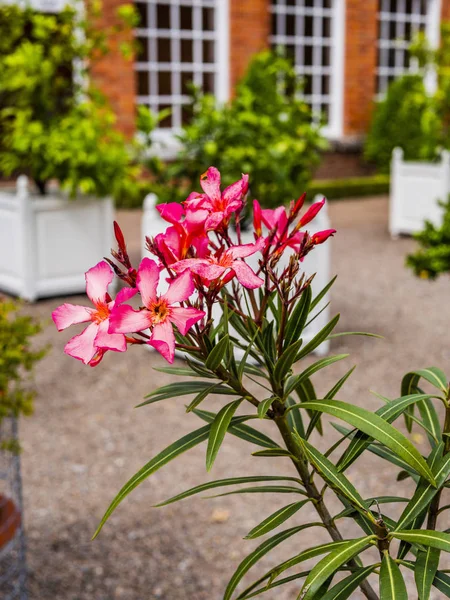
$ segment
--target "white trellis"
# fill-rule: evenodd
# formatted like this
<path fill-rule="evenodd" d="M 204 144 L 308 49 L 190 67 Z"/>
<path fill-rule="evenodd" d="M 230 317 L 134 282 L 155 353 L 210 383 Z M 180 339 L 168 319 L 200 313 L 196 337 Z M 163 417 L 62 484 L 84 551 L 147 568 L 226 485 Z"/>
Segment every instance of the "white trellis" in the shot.
<path fill-rule="evenodd" d="M 104 256 L 109 255 L 113 242 L 113 202 L 110 198 L 101 199 L 85 197 L 69 200 L 66 195 L 59 192 L 51 193 L 45 197 L 31 193 L 27 176 L 19 176 L 16 190 L 0 190 L 0 290 L 16 295 L 31 301 L 41 297 L 85 292 L 84 273 Z"/>
<path fill-rule="evenodd" d="M 291 2 L 287 0 L 271 0 L 272 24 L 270 42 L 273 47 L 283 47 L 288 57 L 292 58 L 297 74 L 302 77 L 304 84 L 303 98 L 312 108 L 314 115 L 324 115 L 327 122 L 323 132 L 330 137 L 339 137 L 343 133 L 343 77 L 345 25 L 345 0 L 305 0 L 301 2 Z"/>
<path fill-rule="evenodd" d="M 442 222 L 442 210 L 437 201 L 446 201 L 450 192 L 450 153 L 446 151 L 441 152 L 441 160 L 435 163 L 404 161 L 402 148 L 394 148 L 391 166 L 391 179 L 389 229 L 392 236 L 396 236 L 400 234 L 410 234 L 423 229 L 425 219 L 437 225 Z"/>
<path fill-rule="evenodd" d="M 330 282 L 330 249 L 333 242 L 329 239 L 326 243 L 318 246 L 311 252 L 307 256 L 301 266 L 308 275 L 316 274 L 312 284 L 313 294 L 321 291 Z M 153 237 L 165 231 L 169 224 L 161 218 L 159 213 L 156 209 L 157 199 L 156 194 L 150 194 L 144 199 L 141 233 L 142 244 L 141 248 L 142 256 L 150 256 L 146 248 L 145 241 L 146 236 Z M 311 340 L 326 324 L 330 320 L 329 309 L 326 305 L 330 299 L 326 296 L 319 304 L 316 311 L 320 315 L 306 328 L 304 338 L 305 343 Z M 326 204 L 308 228 L 311 233 L 330 228 L 330 224 Z M 316 353 L 320 355 L 326 354 L 329 349 L 329 342 L 325 341 L 317 348 Z M 242 233 L 242 243 L 254 243 L 252 232 L 248 231 Z M 255 269 L 259 258 L 255 255 L 245 260 Z M 281 261 L 281 265 L 287 265 L 290 253 L 286 251 Z M 212 315 L 215 319 L 219 319 L 221 314 L 219 307 Z M 321 200 L 324 196 L 317 196 L 316 201 Z"/>

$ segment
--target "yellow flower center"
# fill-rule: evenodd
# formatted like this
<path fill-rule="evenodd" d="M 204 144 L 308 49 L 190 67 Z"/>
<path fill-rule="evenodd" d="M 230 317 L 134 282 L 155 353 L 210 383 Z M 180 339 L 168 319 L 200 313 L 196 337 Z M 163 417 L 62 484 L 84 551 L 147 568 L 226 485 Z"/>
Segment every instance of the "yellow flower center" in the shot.
<path fill-rule="evenodd" d="M 149 310 L 152 321 L 154 324 L 158 324 L 164 322 L 170 313 L 170 309 L 165 300 L 159 299 L 149 307 Z"/>
<path fill-rule="evenodd" d="M 97 310 L 92 316 L 92 320 L 96 323 L 98 324 L 110 317 L 110 311 L 107 304 L 102 302 L 99 302 L 96 306 Z"/>

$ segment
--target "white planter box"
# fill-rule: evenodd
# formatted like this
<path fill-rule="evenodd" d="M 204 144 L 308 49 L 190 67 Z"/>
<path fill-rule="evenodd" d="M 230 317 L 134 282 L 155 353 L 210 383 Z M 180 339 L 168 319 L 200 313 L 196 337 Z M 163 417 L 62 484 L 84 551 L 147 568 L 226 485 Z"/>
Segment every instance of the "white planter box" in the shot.
<path fill-rule="evenodd" d="M 85 292 L 84 273 L 104 256 L 109 255 L 113 242 L 113 204 L 111 199 L 79 198 L 71 201 L 61 193 L 51 193 L 45 197 L 33 194 L 29 190 L 28 180 L 24 175 L 18 178 L 16 190 L 0 190 L 0 290 L 19 296 L 30 301 L 43 297 Z"/>
<path fill-rule="evenodd" d="M 437 163 L 415 162 L 404 162 L 403 157 L 403 150 L 399 148 L 394 148 L 391 166 L 390 207 L 389 230 L 393 237 L 403 234 L 412 234 L 423 229 L 424 221 L 428 220 L 436 225 L 440 225 L 442 221 L 442 210 L 437 201 L 446 201 L 450 191 L 450 153 L 446 151 L 441 152 L 441 161 Z"/>
<path fill-rule="evenodd" d="M 332 240 L 330 239 L 325 243 L 318 246 L 306 256 L 302 266 L 307 275 L 316 274 L 312 285 L 313 295 L 321 291 L 330 282 L 330 255 Z M 156 208 L 157 198 L 155 194 L 150 194 L 145 198 L 143 206 L 142 229 L 141 237 L 142 241 L 142 256 L 151 256 L 145 248 L 145 236 L 153 237 L 163 232 L 170 224 L 162 219 Z M 329 300 L 328 294 L 316 308 L 316 313 L 323 309 L 320 314 L 306 329 L 304 335 L 304 343 L 309 342 L 330 320 L 329 310 L 326 306 Z M 330 228 L 326 204 L 307 229 L 311 233 Z M 320 355 L 326 354 L 329 349 L 329 341 L 322 343 L 315 352 Z M 251 232 L 242 232 L 242 243 L 253 243 L 254 239 Z M 247 258 L 246 262 L 253 268 L 257 267 L 258 255 L 256 254 Z M 280 267 L 288 264 L 290 252 L 286 251 L 280 262 Z M 217 311 L 213 312 L 213 317 L 220 318 L 221 311 L 217 306 Z M 315 200 L 322 200 L 323 196 L 318 196 Z"/>

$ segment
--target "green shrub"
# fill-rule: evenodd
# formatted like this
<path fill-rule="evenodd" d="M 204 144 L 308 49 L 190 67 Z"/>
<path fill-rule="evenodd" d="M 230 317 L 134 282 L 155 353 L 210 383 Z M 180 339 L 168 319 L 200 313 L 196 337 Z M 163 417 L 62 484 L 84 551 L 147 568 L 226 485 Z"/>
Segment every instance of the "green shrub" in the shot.
<path fill-rule="evenodd" d="M 388 175 L 381 174 L 372 176 L 342 179 L 318 180 L 313 180 L 307 188 L 308 194 L 312 200 L 316 194 L 323 194 L 329 201 L 345 198 L 352 198 L 385 194 L 389 194 L 390 179 Z"/>
<path fill-rule="evenodd" d="M 48 180 L 55 179 L 73 196 L 80 191 L 100 196 L 115 195 L 120 188 L 136 174 L 131 162 L 130 150 L 123 135 L 114 129 L 115 117 L 97 90 L 87 86 L 88 70 L 95 58 L 105 51 L 104 38 L 91 27 L 87 19 L 83 21 L 73 8 L 67 7 L 56 15 L 40 14 L 31 9 L 14 6 L 0 6 L 0 173 L 7 177 L 21 173 L 31 175 L 42 195 L 46 193 Z M 122 10 L 125 18 L 130 19 L 130 14 Z"/>
<path fill-rule="evenodd" d="M 426 220 L 424 230 L 414 235 L 419 244 L 419 249 L 414 253 L 407 257 L 407 266 L 413 269 L 414 273 L 423 278 L 429 278 L 434 279 L 444 273 L 450 273 L 450 197 L 447 203 L 441 203 L 444 210 L 443 221 L 441 226 L 436 226 Z"/>
<path fill-rule="evenodd" d="M 183 147 L 166 175 L 170 189 L 162 200 L 174 200 L 173 190 L 179 198 L 180 189 L 190 190 L 197 186 L 198 174 L 212 165 L 220 169 L 225 186 L 231 184 L 241 172 L 248 173 L 252 182 L 251 195 L 264 200 L 266 206 L 274 206 L 282 202 L 287 202 L 297 196 L 300 190 L 306 189 L 313 169 L 319 162 L 320 151 L 326 148 L 326 142 L 320 133 L 320 125 L 312 123 L 311 109 L 300 99 L 301 85 L 290 62 L 282 56 L 266 51 L 254 57 L 246 74 L 237 87 L 235 96 L 228 105 L 220 106 L 213 96 L 194 93 L 192 109 L 193 117 L 179 137 Z"/>

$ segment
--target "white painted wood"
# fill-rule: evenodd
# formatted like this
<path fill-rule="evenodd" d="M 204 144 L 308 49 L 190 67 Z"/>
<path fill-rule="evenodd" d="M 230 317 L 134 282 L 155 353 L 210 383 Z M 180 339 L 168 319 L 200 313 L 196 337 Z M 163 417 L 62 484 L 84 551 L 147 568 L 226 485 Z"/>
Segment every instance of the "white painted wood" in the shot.
<path fill-rule="evenodd" d="M 330 256 L 332 241 L 331 239 L 324 244 L 318 246 L 308 254 L 302 265 L 307 275 L 316 274 L 312 285 L 313 295 L 319 292 L 330 282 Z M 141 228 L 141 234 L 142 244 L 141 248 L 142 256 L 153 256 L 146 250 L 145 237 L 153 237 L 165 231 L 170 224 L 163 220 L 156 209 L 157 198 L 156 194 L 148 194 L 144 201 Z M 308 327 L 305 331 L 305 343 L 311 340 L 326 324 L 330 320 L 329 309 L 326 305 L 329 300 L 328 294 L 317 307 L 316 312 L 323 310 L 319 315 Z M 310 233 L 330 228 L 330 224 L 326 204 L 308 228 Z M 253 234 L 249 231 L 242 234 L 242 243 L 254 243 Z M 325 355 L 329 350 L 329 342 L 325 342 L 315 351 L 319 355 Z M 259 256 L 255 255 L 245 259 L 251 267 L 256 268 Z M 286 250 L 280 263 L 280 267 L 288 264 L 290 252 Z M 215 319 L 219 319 L 221 314 L 220 307 L 212 313 Z M 324 196 L 316 196 L 315 201 L 321 200 Z"/>
<path fill-rule="evenodd" d="M 450 191 L 450 153 L 446 151 L 441 152 L 441 161 L 436 163 L 418 162 L 404 162 L 403 157 L 403 150 L 399 148 L 394 148 L 391 167 L 390 209 L 389 222 L 389 231 L 393 237 L 403 234 L 412 234 L 423 229 L 424 221 L 428 220 L 437 225 L 442 222 L 442 210 L 437 201 L 446 201 Z"/>
<path fill-rule="evenodd" d="M 85 292 L 84 273 L 109 253 L 113 243 L 113 203 L 110 198 L 100 199 L 86 197 L 69 200 L 62 192 L 51 192 L 46 198 L 30 192 L 27 177 L 19 176 L 15 190 L 0 190 L 0 290 L 34 302 L 37 298 Z"/>

